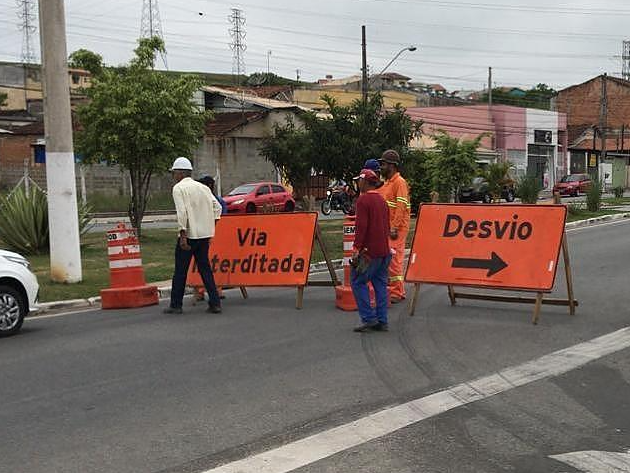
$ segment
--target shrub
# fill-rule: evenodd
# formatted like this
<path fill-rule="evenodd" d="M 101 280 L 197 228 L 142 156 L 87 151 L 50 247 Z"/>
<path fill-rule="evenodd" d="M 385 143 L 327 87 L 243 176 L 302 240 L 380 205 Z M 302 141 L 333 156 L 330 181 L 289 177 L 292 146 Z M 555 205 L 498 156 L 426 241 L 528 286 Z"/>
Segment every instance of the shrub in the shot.
<path fill-rule="evenodd" d="M 6 247 L 21 254 L 30 255 L 46 253 L 49 248 L 48 207 L 46 193 L 33 184 L 28 191 L 23 185 L 15 189 L 13 193 L 5 197 L 0 195 L 0 211 L 2 215 L 0 222 L 0 239 Z M 89 229 L 89 206 L 79 205 L 79 230 L 82 235 Z"/>
<path fill-rule="evenodd" d="M 536 204 L 538 200 L 539 194 L 542 189 L 539 180 L 534 176 L 525 176 L 519 180 L 517 186 L 516 193 L 523 203 L 530 204 Z"/>
<path fill-rule="evenodd" d="M 617 186 L 617 187 L 612 188 L 615 199 L 619 199 L 618 200 L 622 199 L 624 194 L 624 190 L 625 190 L 623 186 Z"/>
<path fill-rule="evenodd" d="M 499 202 L 501 199 L 502 192 L 505 185 L 509 184 L 511 180 L 509 176 L 510 164 L 509 162 L 490 163 L 481 174 L 486 180 L 488 184 L 488 190 L 494 202 Z"/>
<path fill-rule="evenodd" d="M 587 210 L 591 212 L 595 212 L 599 211 L 601 207 L 601 203 L 603 188 L 603 183 L 598 179 L 593 180 L 586 193 L 586 202 Z"/>

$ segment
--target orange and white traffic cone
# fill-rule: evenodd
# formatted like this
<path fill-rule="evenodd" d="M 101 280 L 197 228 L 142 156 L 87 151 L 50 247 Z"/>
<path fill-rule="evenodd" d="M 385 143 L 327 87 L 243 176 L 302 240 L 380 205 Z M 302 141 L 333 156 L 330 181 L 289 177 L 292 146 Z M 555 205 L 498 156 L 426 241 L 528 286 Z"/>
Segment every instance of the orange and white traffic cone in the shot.
<path fill-rule="evenodd" d="M 110 274 L 110 288 L 100 290 L 102 309 L 112 309 L 140 307 L 159 304 L 159 299 L 157 287 L 146 284 L 143 270 L 139 243 L 135 229 L 125 227 L 124 223 L 119 223 L 115 229 L 107 231 L 107 240 Z"/>

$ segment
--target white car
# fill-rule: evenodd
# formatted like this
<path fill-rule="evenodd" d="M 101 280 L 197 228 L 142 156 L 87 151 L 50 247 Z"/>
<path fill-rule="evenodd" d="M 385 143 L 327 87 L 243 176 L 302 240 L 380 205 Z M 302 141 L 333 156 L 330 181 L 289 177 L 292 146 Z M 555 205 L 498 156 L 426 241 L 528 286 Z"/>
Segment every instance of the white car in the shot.
<path fill-rule="evenodd" d="M 22 256 L 16 253 L 0 250 L 0 337 L 12 335 L 19 331 L 26 315 L 35 310 L 39 289 L 37 278 L 30 270 L 28 261 Z"/>

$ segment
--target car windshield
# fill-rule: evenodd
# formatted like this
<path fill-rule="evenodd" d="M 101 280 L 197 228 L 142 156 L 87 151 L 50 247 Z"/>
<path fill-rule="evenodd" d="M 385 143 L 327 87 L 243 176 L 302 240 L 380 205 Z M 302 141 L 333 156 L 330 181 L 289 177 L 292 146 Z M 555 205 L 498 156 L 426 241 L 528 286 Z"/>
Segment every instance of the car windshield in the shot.
<path fill-rule="evenodd" d="M 567 175 L 569 176 L 564 176 L 561 181 L 562 182 L 578 182 L 580 181 L 582 176 L 580 175 Z"/>
<path fill-rule="evenodd" d="M 248 194 L 255 190 L 257 186 L 255 185 L 249 184 L 245 184 L 247 185 L 242 185 L 232 190 L 228 195 L 230 196 L 243 195 Z"/>

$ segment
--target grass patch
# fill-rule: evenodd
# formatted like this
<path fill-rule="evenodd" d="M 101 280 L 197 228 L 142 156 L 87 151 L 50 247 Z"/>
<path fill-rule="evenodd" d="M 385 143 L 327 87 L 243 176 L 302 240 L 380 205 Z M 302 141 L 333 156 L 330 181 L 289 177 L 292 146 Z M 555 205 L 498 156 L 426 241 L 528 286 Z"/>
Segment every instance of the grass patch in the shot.
<path fill-rule="evenodd" d="M 623 213 L 623 212 L 612 210 L 600 210 L 595 212 L 591 212 L 584 209 L 585 210 L 579 210 L 568 213 L 567 218 L 567 222 L 571 222 L 609 215 Z"/>
<path fill-rule="evenodd" d="M 76 284 L 63 284 L 55 283 L 50 280 L 49 255 L 34 256 L 29 258 L 33 272 L 37 275 L 40 286 L 40 298 L 42 302 L 92 297 L 98 296 L 100 290 L 109 286 L 109 270 L 105 237 L 102 233 L 87 234 L 83 239 L 82 252 L 83 282 Z M 174 248 L 175 234 L 173 229 L 165 229 L 163 230 L 145 230 L 141 242 L 143 263 L 146 278 L 148 282 L 156 282 L 171 279 L 174 261 Z"/>

